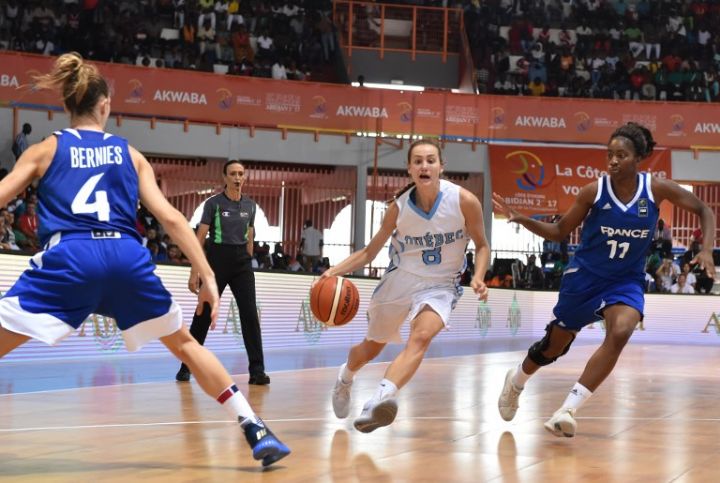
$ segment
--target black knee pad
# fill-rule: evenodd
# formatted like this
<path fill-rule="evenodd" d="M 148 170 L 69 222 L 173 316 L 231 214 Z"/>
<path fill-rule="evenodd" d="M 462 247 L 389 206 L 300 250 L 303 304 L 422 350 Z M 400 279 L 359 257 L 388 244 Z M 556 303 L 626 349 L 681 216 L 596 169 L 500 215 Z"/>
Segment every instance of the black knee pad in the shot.
<path fill-rule="evenodd" d="M 550 337 L 553 330 L 560 330 L 562 329 L 557 329 L 553 321 L 548 324 L 545 330 L 546 332 L 544 337 L 540 340 L 534 343 L 528 350 L 528 357 L 536 364 L 540 366 L 546 366 L 556 361 L 560 357 L 564 355 L 569 351 L 570 347 L 575 339 L 575 334 L 571 333 L 573 336 L 572 340 L 568 343 L 561 354 L 553 358 L 549 358 L 543 355 L 543 351 L 547 349 L 550 343 Z"/>

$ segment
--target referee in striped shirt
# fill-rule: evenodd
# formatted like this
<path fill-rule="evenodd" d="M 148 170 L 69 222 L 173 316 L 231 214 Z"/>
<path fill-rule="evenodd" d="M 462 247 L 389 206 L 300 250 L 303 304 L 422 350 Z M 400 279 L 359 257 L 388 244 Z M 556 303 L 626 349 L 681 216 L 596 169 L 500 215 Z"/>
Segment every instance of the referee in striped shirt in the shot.
<path fill-rule="evenodd" d="M 215 274 L 217 284 L 220 296 L 228 284 L 234 296 L 239 310 L 243 340 L 249 360 L 249 384 L 264 385 L 269 383 L 270 379 L 265 372 L 261 333 L 257 312 L 254 274 L 251 262 L 253 252 L 254 230 L 254 221 L 256 210 L 256 202 L 241 193 L 245 178 L 245 168 L 239 160 L 229 160 L 223 167 L 225 187 L 222 193 L 213 196 L 205 200 L 201 219 L 197 231 L 197 237 L 204 246 L 208 260 Z M 210 306 L 206 303 L 200 315 L 195 314 L 189 331 L 200 344 L 204 343 L 211 323 Z M 199 292 L 199 278 L 197 272 L 191 271 L 188 287 L 194 293 Z M 190 380 L 190 373 L 188 367 L 182 364 L 175 379 L 182 382 Z"/>

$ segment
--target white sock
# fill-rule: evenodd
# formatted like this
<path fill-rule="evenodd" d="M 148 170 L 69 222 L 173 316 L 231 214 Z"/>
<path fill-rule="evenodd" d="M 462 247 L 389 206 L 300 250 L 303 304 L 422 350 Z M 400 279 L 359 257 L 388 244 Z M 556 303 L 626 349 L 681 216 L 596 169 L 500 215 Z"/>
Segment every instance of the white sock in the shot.
<path fill-rule="evenodd" d="M 357 371 L 353 371 L 347 368 L 347 363 L 344 363 L 341 367 L 339 376 L 341 380 L 344 384 L 348 384 L 352 382 Z"/>
<path fill-rule="evenodd" d="M 526 374 L 522 368 L 522 364 L 521 362 L 516 370 L 514 375 L 512 379 L 512 383 L 514 384 L 516 388 L 522 389 L 527 381 L 528 381 L 532 374 Z"/>
<path fill-rule="evenodd" d="M 246 420 L 257 423 L 258 419 L 248 402 L 235 384 L 233 384 L 224 390 L 216 399 L 233 419 L 243 422 Z"/>
<path fill-rule="evenodd" d="M 387 379 L 383 379 L 380 383 L 376 392 L 373 398 L 379 401 L 389 398 L 394 397 L 397 393 L 398 389 L 396 385 L 391 381 Z"/>
<path fill-rule="evenodd" d="M 574 409 L 575 410 L 579 409 L 592 394 L 592 392 L 588 389 L 579 383 L 576 383 L 568 395 L 565 401 L 562 406 L 562 408 Z"/>

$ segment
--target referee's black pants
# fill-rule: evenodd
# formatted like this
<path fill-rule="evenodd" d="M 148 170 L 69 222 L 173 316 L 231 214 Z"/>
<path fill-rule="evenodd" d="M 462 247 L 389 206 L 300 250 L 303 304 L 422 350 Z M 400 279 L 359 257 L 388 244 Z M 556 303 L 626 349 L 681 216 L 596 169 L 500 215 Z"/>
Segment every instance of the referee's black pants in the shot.
<path fill-rule="evenodd" d="M 242 335 L 249 361 L 249 372 L 250 376 L 264 374 L 265 368 L 261 332 L 258 316 L 256 302 L 255 279 L 250 257 L 245 246 L 235 245 L 222 245 L 208 243 L 207 256 L 210 265 L 214 272 L 220 296 L 229 284 L 237 304 L 240 318 Z M 209 303 L 205 304 L 200 315 L 195 314 L 189 331 L 200 344 L 204 344 L 211 322 Z"/>

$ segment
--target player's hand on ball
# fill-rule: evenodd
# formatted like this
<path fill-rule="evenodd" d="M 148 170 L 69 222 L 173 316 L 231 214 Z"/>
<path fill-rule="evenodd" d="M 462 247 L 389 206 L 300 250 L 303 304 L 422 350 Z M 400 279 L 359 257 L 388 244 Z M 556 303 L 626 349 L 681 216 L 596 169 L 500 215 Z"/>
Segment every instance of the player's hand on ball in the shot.
<path fill-rule="evenodd" d="M 326 278 L 330 276 L 330 270 L 327 270 L 321 274 L 320 275 L 320 276 L 314 279 L 312 284 L 311 287 L 311 292 L 315 286 L 321 281 Z"/>

